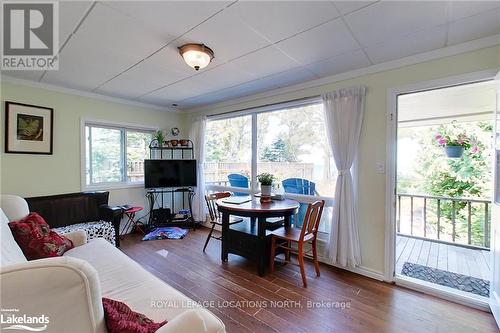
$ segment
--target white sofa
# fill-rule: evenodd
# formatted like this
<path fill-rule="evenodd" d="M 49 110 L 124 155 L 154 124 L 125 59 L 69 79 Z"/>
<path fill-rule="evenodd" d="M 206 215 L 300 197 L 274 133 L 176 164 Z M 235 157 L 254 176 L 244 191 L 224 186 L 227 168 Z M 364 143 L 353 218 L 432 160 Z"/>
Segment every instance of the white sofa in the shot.
<path fill-rule="evenodd" d="M 75 247 L 67 252 L 61 257 L 27 261 L 8 227 L 8 222 L 25 217 L 29 212 L 28 206 L 25 200 L 17 196 L 3 195 L 0 199 L 0 234 L 1 238 L 0 267 L 0 296 L 2 315 L 33 316 L 44 315 L 50 319 L 45 332 L 106 332 L 102 302 L 102 296 L 124 302 L 133 310 L 143 314 L 157 322 L 168 320 L 168 323 L 158 330 L 159 333 L 174 332 L 225 332 L 225 327 L 221 320 L 207 310 L 200 307 L 194 302 L 175 289 L 151 274 L 119 250 L 103 239 L 97 239 L 87 242 L 85 232 L 76 232 L 65 235 L 74 241 Z M 39 327 L 44 325 L 29 324 L 33 327 Z M 0 330 L 8 325 L 2 324 Z"/>

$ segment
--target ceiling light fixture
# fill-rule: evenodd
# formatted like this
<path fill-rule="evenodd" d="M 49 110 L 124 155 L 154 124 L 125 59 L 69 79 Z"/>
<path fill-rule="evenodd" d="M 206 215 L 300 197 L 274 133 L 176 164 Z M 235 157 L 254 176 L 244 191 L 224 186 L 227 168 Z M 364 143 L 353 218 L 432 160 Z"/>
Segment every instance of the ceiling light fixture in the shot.
<path fill-rule="evenodd" d="M 203 44 L 186 44 L 180 47 L 179 46 L 179 51 L 184 60 L 189 66 L 193 68 L 197 71 L 204 68 L 211 62 L 214 57 L 214 52 L 208 47 Z"/>

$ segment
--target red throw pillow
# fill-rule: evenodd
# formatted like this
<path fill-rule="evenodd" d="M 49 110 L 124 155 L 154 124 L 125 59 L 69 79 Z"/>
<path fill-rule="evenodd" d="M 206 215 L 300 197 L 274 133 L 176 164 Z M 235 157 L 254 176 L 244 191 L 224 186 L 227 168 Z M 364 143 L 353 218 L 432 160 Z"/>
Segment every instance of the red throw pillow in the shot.
<path fill-rule="evenodd" d="M 62 256 L 63 253 L 74 247 L 73 242 L 65 236 L 59 235 L 54 231 L 50 231 L 50 227 L 38 213 L 30 213 L 28 216 L 19 221 L 12 222 L 8 223 L 11 230 L 16 241 L 22 250 L 27 259 L 30 260 L 52 257 Z"/>
<path fill-rule="evenodd" d="M 156 323 L 142 314 L 133 311 L 124 303 L 114 300 L 106 298 L 102 298 L 105 316 L 106 325 L 109 333 L 152 333 L 157 331 L 157 330 L 168 322 L 166 320 L 160 323 Z"/>

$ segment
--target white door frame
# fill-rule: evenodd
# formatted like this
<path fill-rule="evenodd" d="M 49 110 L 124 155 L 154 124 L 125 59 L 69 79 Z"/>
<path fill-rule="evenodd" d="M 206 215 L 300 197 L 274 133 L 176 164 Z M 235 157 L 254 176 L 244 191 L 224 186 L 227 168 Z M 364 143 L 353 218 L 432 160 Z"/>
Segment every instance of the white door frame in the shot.
<path fill-rule="evenodd" d="M 496 76 L 496 106 L 494 122 L 494 143 L 493 141 L 494 155 L 493 171 L 494 179 L 494 195 L 491 213 L 492 213 L 491 228 L 490 228 L 492 235 L 490 239 L 492 240 L 490 247 L 491 247 L 492 277 L 490 284 L 490 308 L 499 327 L 500 327 L 500 284 L 498 279 L 499 265 L 499 249 L 498 238 L 500 218 L 499 186 L 500 174 L 498 166 L 500 162 L 499 153 L 499 149 L 498 134 L 500 130 L 499 126 L 500 114 L 500 70 Z"/>
<path fill-rule="evenodd" d="M 499 69 L 487 70 L 422 82 L 415 83 L 387 89 L 386 140 L 386 199 L 385 210 L 386 214 L 385 231 L 385 249 L 384 280 L 388 282 L 396 282 L 395 271 L 395 236 L 396 232 L 395 228 L 396 222 L 396 193 L 397 133 L 397 98 L 399 94 L 409 93 L 458 85 L 476 82 L 490 79 L 494 79 Z M 464 304 L 483 309 L 489 309 L 487 301 L 482 303 L 476 299 L 464 297 L 460 294 L 449 294 L 440 289 L 420 286 L 419 284 L 403 283 L 405 287 L 407 287 Z"/>

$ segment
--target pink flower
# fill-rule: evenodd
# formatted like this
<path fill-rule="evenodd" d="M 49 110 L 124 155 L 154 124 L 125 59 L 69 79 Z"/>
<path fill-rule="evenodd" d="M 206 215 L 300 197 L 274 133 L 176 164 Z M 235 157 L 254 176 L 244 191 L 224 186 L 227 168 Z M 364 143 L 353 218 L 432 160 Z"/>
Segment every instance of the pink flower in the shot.
<path fill-rule="evenodd" d="M 436 134 L 435 138 L 436 140 L 440 140 L 442 137 L 442 135 L 438 133 L 439 134 Z"/>
<path fill-rule="evenodd" d="M 471 153 L 474 154 L 478 153 L 479 151 L 479 147 L 477 146 L 473 146 L 471 149 Z"/>
<path fill-rule="evenodd" d="M 439 145 L 445 145 L 446 144 L 446 140 L 442 138 L 438 140 Z"/>

